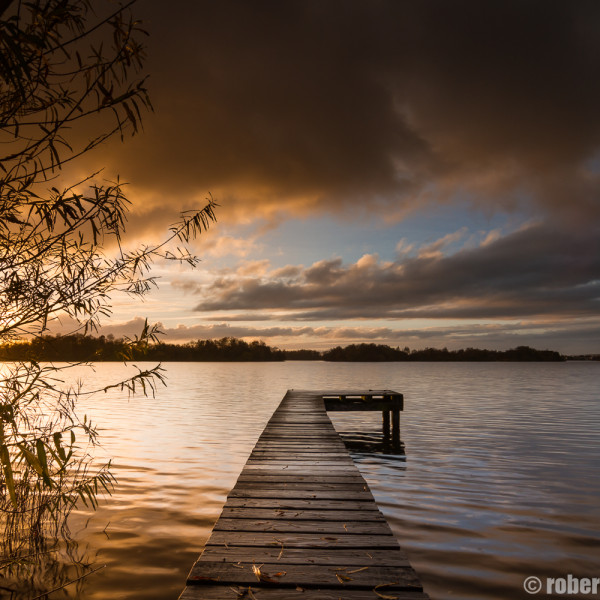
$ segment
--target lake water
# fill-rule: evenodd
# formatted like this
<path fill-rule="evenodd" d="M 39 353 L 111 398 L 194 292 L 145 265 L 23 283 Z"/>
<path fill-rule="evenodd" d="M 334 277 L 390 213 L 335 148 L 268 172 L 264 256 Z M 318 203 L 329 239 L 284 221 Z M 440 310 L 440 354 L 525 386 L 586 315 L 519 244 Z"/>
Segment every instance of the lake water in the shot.
<path fill-rule="evenodd" d="M 203 547 L 226 498 L 260 433 L 287 389 L 386 388 L 405 393 L 401 432 L 406 456 L 394 456 L 368 451 L 352 454 L 428 592 L 434 600 L 532 598 L 522 590 L 525 577 L 600 577 L 600 363 L 353 363 L 289 362 L 281 363 L 166 363 L 168 387 L 159 389 L 155 398 L 133 397 L 116 391 L 82 403 L 79 408 L 103 428 L 101 455 L 112 457 L 119 486 L 96 513 L 80 509 L 70 521 L 76 543 L 68 552 L 80 561 L 68 571 L 72 579 L 97 568 L 101 569 L 50 597 L 89 600 L 175 600 L 184 587 L 186 574 Z M 381 427 L 379 413 L 332 413 L 338 431 L 359 432 L 376 439 Z M 60 564 L 32 564 L 30 582 L 21 582 L 22 593 L 6 597 L 32 600 L 36 581 L 61 580 Z M 84 372 L 85 383 L 104 385 L 127 374 L 125 365 L 104 363 Z"/>

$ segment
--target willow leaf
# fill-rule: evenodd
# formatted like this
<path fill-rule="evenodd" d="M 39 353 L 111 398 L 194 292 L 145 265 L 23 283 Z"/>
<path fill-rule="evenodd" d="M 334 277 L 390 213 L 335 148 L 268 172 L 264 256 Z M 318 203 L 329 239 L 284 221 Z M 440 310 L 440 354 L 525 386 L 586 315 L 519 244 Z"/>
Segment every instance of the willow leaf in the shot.
<path fill-rule="evenodd" d="M 0 458 L 2 463 L 5 481 L 10 497 L 12 503 L 15 508 L 18 508 L 15 486 L 11 462 L 7 446 L 3 444 L 0 448 Z"/>

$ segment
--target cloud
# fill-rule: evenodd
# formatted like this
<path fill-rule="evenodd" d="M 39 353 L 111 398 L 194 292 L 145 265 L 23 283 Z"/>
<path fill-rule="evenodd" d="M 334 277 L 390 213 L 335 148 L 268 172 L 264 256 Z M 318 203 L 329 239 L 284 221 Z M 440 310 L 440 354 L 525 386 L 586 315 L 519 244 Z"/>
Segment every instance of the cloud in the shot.
<path fill-rule="evenodd" d="M 242 276 L 259 276 L 265 274 L 270 266 L 270 261 L 267 259 L 258 260 L 244 261 L 240 264 L 237 270 L 237 273 Z"/>
<path fill-rule="evenodd" d="M 465 247 L 447 256 L 432 250 L 464 235 L 452 234 L 418 252 L 416 257 L 400 256 L 395 262 L 381 262 L 375 255 L 365 255 L 355 263 L 347 265 L 339 258 L 319 261 L 301 270 L 296 267 L 289 269 L 289 276 L 281 277 L 282 270 L 261 272 L 260 276 L 247 275 L 244 266 L 198 288 L 200 299 L 196 311 L 283 311 L 286 319 L 325 320 L 380 318 L 452 318 L 465 319 L 539 317 L 567 318 L 598 314 L 600 298 L 600 230 L 596 228 L 573 236 L 546 223 L 538 223 L 496 239 L 488 237 L 485 244 L 475 247 Z"/>
<path fill-rule="evenodd" d="M 447 234 L 431 244 L 425 246 L 419 250 L 418 258 L 426 259 L 431 258 L 438 258 L 443 256 L 442 250 L 446 248 L 451 244 L 457 242 L 466 235 L 468 229 L 465 226 L 456 232 Z"/>
<path fill-rule="evenodd" d="M 274 346 L 290 348 L 298 347 L 328 349 L 336 345 L 347 345 L 353 343 L 374 343 L 413 348 L 436 347 L 447 347 L 451 349 L 474 347 L 496 349 L 506 349 L 522 345 L 531 345 L 540 349 L 556 349 L 565 353 L 580 353 L 586 346 L 592 349 L 600 334 L 600 325 L 597 320 L 582 320 L 577 323 L 552 323 L 525 321 L 491 324 L 471 324 L 437 327 L 415 328 L 325 326 L 321 327 L 301 326 L 259 327 L 244 325 L 233 325 L 223 322 L 212 324 L 180 325 L 173 327 L 166 327 L 159 323 L 161 329 L 164 333 L 163 341 L 171 343 L 182 343 L 199 339 L 218 339 L 231 336 L 250 340 L 261 339 Z M 140 332 L 144 324 L 144 319 L 138 317 L 126 322 L 108 325 L 100 329 L 99 334 L 132 337 Z"/>
<path fill-rule="evenodd" d="M 201 246 L 203 254 L 215 257 L 220 257 L 232 255 L 235 256 L 245 257 L 255 250 L 257 245 L 255 240 L 252 237 L 248 239 L 234 237 L 226 234 L 224 235 L 206 235 L 202 240 Z"/>
<path fill-rule="evenodd" d="M 410 243 L 403 237 L 396 245 L 396 253 L 400 256 L 408 255 L 413 251 L 415 246 L 414 243 Z"/>
<path fill-rule="evenodd" d="M 410 2 L 349 0 L 343 3 L 308 0 L 284 2 L 195 2 L 168 12 L 158 0 L 148 0 L 137 8 L 150 31 L 148 67 L 155 114 L 146 116 L 145 134 L 122 146 L 111 146 L 93 155 L 113 171 L 120 170 L 132 186 L 137 202 L 153 208 L 197 204 L 210 190 L 221 203 L 220 219 L 244 222 L 256 219 L 352 210 L 355 217 L 374 212 L 390 217 L 429 203 L 450 201 L 457 194 L 469 197 L 476 205 L 509 207 L 530 196 L 537 207 L 566 221 L 583 223 L 600 215 L 600 174 L 596 164 L 600 145 L 599 119 L 600 5 L 594 1 L 564 2 L 501 0 L 483 3 L 477 0 Z"/>

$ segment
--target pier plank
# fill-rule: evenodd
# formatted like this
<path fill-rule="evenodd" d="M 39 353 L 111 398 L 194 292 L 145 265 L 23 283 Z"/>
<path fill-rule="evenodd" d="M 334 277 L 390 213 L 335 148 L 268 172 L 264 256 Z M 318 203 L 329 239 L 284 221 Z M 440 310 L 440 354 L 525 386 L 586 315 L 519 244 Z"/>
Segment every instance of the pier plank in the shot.
<path fill-rule="evenodd" d="M 242 473 L 237 481 L 241 484 L 268 484 L 269 488 L 273 484 L 288 484 L 292 483 L 300 485 L 306 483 L 311 485 L 326 484 L 356 484 L 364 487 L 364 479 L 359 475 L 348 475 L 342 474 L 338 475 L 322 476 L 308 474 L 292 473 L 288 474 L 284 473 L 271 474 L 259 473 Z"/>
<path fill-rule="evenodd" d="M 212 579 L 227 585 L 263 585 L 273 587 L 312 588 L 322 586 L 346 586 L 356 589 L 372 589 L 378 585 L 393 584 L 386 586 L 386 590 L 422 591 L 422 587 L 412 567 L 387 567 L 371 566 L 365 569 L 354 567 L 332 567 L 323 565 L 271 563 L 259 565 L 239 565 L 235 563 L 202 561 L 195 564 L 188 577 L 189 583 L 206 581 Z M 258 568 L 258 575 L 253 571 Z"/>
<path fill-rule="evenodd" d="M 228 518 L 221 516 L 212 531 L 269 532 L 309 532 L 323 534 L 333 533 L 342 535 L 349 534 L 360 534 L 393 535 L 387 522 L 340 520 L 324 520 L 274 519 Z"/>
<path fill-rule="evenodd" d="M 278 589 L 260 588 L 252 586 L 237 587 L 222 585 L 206 585 L 202 586 L 188 586 L 178 600 L 227 600 L 252 599 L 248 592 L 249 587 L 256 600 L 341 600 L 340 591 L 336 589 Z M 382 596 L 371 590 L 354 590 L 346 588 L 343 592 L 343 600 L 381 600 Z M 394 592 L 392 596 L 395 600 L 428 600 L 429 598 L 426 594 L 417 592 Z M 387 588 L 381 588 L 381 594 L 390 595 L 386 593 Z"/>
<path fill-rule="evenodd" d="M 239 532 L 214 530 L 205 545 L 219 545 L 227 547 L 236 546 L 267 546 L 305 548 L 330 548 L 334 547 L 360 549 L 384 549 L 395 550 L 400 548 L 396 539 L 391 535 L 334 534 L 283 532 Z"/>
<path fill-rule="evenodd" d="M 312 521 L 316 520 L 325 521 L 333 521 L 333 520 L 345 522 L 350 520 L 357 521 L 385 521 L 383 515 L 378 511 L 372 510 L 368 511 L 352 510 L 304 510 L 273 508 L 226 507 L 221 512 L 221 519 L 225 518 L 234 519 L 273 519 L 280 520 L 293 519 L 296 521 Z"/>
<path fill-rule="evenodd" d="M 229 494 L 228 498 L 255 498 L 290 499 L 316 499 L 341 500 L 362 500 L 375 501 L 370 491 L 360 490 L 349 490 L 343 491 L 327 489 L 312 489 L 308 490 L 298 489 L 289 489 L 275 490 L 267 488 L 247 489 L 249 488 L 233 488 Z"/>
<path fill-rule="evenodd" d="M 290 498 L 286 499 L 276 498 L 250 498 L 230 497 L 226 502 L 225 507 L 266 508 L 271 508 L 295 510 L 311 509 L 316 510 L 340 511 L 344 510 L 367 511 L 379 511 L 375 503 L 369 500 L 365 501 L 360 501 L 345 499 L 339 500 L 318 498 L 300 499 Z"/>
<path fill-rule="evenodd" d="M 409 566 L 408 557 L 401 551 L 395 551 L 372 549 L 368 551 L 360 549 L 337 548 L 334 553 L 330 549 L 275 547 L 243 547 L 231 546 L 227 548 L 223 546 L 207 546 L 198 560 L 227 561 L 243 564 L 277 563 L 282 564 L 317 564 L 344 567 L 353 566 Z"/>
<path fill-rule="evenodd" d="M 353 463 L 340 458 L 339 460 L 329 459 L 312 461 L 301 458 L 291 456 L 286 459 L 279 455 L 272 457 L 266 457 L 259 460 L 253 459 L 249 459 L 246 465 L 245 471 L 255 470 L 274 469 L 300 469 L 308 467 L 311 471 L 314 469 L 321 469 L 327 472 L 341 470 L 351 470 L 355 467 Z"/>

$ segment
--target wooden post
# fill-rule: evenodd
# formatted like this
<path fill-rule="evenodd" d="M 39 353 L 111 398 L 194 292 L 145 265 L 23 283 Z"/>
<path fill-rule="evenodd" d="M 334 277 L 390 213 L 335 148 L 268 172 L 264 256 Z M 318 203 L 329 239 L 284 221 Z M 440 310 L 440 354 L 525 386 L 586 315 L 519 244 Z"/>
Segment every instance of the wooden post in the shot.
<path fill-rule="evenodd" d="M 390 439 L 390 410 L 382 410 L 382 429 L 383 437 L 386 441 Z"/>
<path fill-rule="evenodd" d="M 400 448 L 400 410 L 396 408 L 392 410 L 392 444 L 393 448 L 398 449 Z"/>

